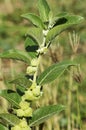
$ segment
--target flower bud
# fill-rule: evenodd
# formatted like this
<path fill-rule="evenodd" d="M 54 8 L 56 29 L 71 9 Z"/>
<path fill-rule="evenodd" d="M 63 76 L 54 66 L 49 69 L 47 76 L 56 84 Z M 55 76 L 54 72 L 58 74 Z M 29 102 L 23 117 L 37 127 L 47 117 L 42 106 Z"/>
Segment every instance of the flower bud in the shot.
<path fill-rule="evenodd" d="M 33 74 L 37 71 L 37 67 L 32 66 L 34 67 L 30 66 L 28 66 L 26 72 L 26 73 L 30 75 L 35 75 Z"/>
<path fill-rule="evenodd" d="M 19 105 L 22 109 L 22 110 L 26 110 L 30 105 L 31 104 L 25 101 L 21 101 Z"/>
<path fill-rule="evenodd" d="M 12 130 L 31 130 L 31 129 L 24 118 L 23 118 L 18 125 L 15 125 L 15 126 L 10 129 Z"/>
<path fill-rule="evenodd" d="M 28 127 L 20 129 L 23 130 L 30 130 L 32 129 L 28 126 Z"/>
<path fill-rule="evenodd" d="M 39 48 L 37 51 L 37 53 L 44 54 L 47 52 L 47 47 L 41 47 L 43 48 Z"/>
<path fill-rule="evenodd" d="M 17 125 L 13 127 L 12 126 L 11 130 L 21 130 L 21 127 L 18 125 Z"/>
<path fill-rule="evenodd" d="M 24 117 L 32 117 L 32 108 L 30 107 L 24 111 Z"/>
<path fill-rule="evenodd" d="M 23 121 L 22 119 L 21 122 L 20 121 L 19 126 L 23 128 L 26 127 L 27 127 L 27 123 L 25 119 L 23 117 Z"/>
<path fill-rule="evenodd" d="M 37 97 L 40 96 L 40 86 L 35 86 L 37 87 L 33 89 L 33 95 Z"/>
<path fill-rule="evenodd" d="M 26 91 L 24 96 L 25 100 L 31 101 L 34 100 L 34 96 L 32 91 L 31 90 L 27 90 L 29 91 Z"/>
<path fill-rule="evenodd" d="M 31 60 L 31 66 L 37 66 L 38 64 L 38 60 L 39 59 L 35 58 Z"/>
<path fill-rule="evenodd" d="M 24 116 L 24 111 L 21 109 L 17 109 L 16 112 L 17 112 L 17 116 L 21 117 Z"/>

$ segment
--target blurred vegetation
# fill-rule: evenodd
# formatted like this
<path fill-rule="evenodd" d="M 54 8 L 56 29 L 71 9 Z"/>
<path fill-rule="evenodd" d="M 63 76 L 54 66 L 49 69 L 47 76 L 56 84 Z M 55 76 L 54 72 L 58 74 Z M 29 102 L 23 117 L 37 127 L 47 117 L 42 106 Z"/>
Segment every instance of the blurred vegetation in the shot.
<path fill-rule="evenodd" d="M 71 89 L 72 100 L 71 105 L 71 110 L 72 130 L 85 130 L 86 128 L 86 66 L 86 21 L 84 21 L 84 22 L 77 26 L 68 30 L 64 33 L 60 34 L 59 38 L 56 38 L 53 45 L 50 49 L 47 55 L 43 57 L 44 59 L 42 62 L 41 71 L 45 67 L 55 62 L 58 62 L 65 59 L 70 59 L 73 53 L 70 44 L 69 31 L 73 36 L 73 31 L 75 31 L 78 37 L 79 39 L 80 37 L 79 43 L 80 43 L 76 54 L 74 59 L 79 63 L 81 64 L 81 80 L 77 83 L 76 81 L 77 76 L 75 75 L 76 77 L 72 77 L 75 79 L 73 85 Z M 13 48 L 17 48 L 21 50 L 25 48 L 24 47 L 25 34 L 31 26 L 31 23 L 21 17 L 21 14 L 31 12 L 37 13 L 38 15 L 38 11 L 36 7 L 37 5 L 37 0 L 0 0 L 0 52 Z M 50 104 L 54 103 L 55 104 L 57 103 L 67 105 L 68 85 L 68 74 L 64 74 L 63 76 L 47 86 L 47 84 L 44 88 L 44 96 L 39 103 L 37 101 L 37 106 L 40 105 Z M 77 14 L 82 16 L 86 19 L 86 0 L 56 0 L 48 0 L 48 2 L 50 6 L 54 13 L 55 14 L 59 13 L 60 12 L 67 12 Z M 9 87 L 13 87 L 6 81 L 9 79 L 15 77 L 13 76 L 20 72 L 25 72 L 25 67 L 27 66 L 23 63 L 18 62 L 14 62 L 11 60 L 1 60 L 0 67 L 1 71 L 0 76 L 0 84 L 1 88 L 3 88 L 7 85 Z M 51 119 L 45 123 L 44 130 L 67 130 L 67 120 L 68 112 L 66 111 L 59 116 L 61 117 L 56 117 Z M 80 116 L 82 129 L 79 129 L 80 124 L 79 124 L 78 120 L 78 116 Z M 3 77 L 5 80 L 5 82 L 2 81 Z M 47 64 L 47 60 L 49 61 Z"/>

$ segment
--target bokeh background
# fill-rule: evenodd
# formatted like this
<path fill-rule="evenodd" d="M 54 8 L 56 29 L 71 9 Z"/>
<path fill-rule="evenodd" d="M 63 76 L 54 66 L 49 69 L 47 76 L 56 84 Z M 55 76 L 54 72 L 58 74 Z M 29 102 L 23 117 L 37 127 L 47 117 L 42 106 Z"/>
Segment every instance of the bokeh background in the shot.
<path fill-rule="evenodd" d="M 79 25 L 64 32 L 57 38 L 55 40 L 53 45 L 49 50 L 47 54 L 43 57 L 42 64 L 40 68 L 41 71 L 43 71 L 45 67 L 49 66 L 53 63 L 61 61 L 65 59 L 71 59 L 73 54 L 73 51 L 71 47 L 71 42 L 74 42 L 73 39 L 77 39 L 75 44 L 79 43 L 78 49 L 76 54 L 74 54 L 74 59 L 79 63 L 81 67 L 81 72 L 79 76 L 76 71 L 74 75 L 72 75 L 72 81 L 73 83 L 70 91 L 69 88 L 70 82 L 69 77 L 69 73 L 66 73 L 62 76 L 50 84 L 44 86 L 44 93 L 43 98 L 41 98 L 39 102 L 35 102 L 37 106 L 42 106 L 50 104 L 62 104 L 67 106 L 67 107 L 66 111 L 62 112 L 59 116 L 57 115 L 44 123 L 43 126 L 43 130 L 67 130 L 69 126 L 70 128 L 71 126 L 71 130 L 85 130 L 86 128 L 86 20 L 84 20 L 84 22 Z M 24 50 L 24 46 L 25 36 L 26 33 L 32 25 L 29 21 L 25 20 L 20 16 L 25 13 L 31 12 L 38 14 L 37 5 L 37 0 L 0 0 L 0 52 L 15 48 L 17 49 Z M 0 59 L 0 89 L 8 88 L 12 88 L 16 86 L 11 84 L 10 85 L 8 81 L 13 78 L 18 74 L 26 71 L 26 64 L 21 62 L 10 60 L 4 60 Z M 86 18 L 86 0 L 47 0 L 49 4 L 51 9 L 53 10 L 54 14 L 56 14 L 60 12 L 66 12 L 75 14 L 80 15 Z M 0 100 L 0 112 L 1 112 L 7 109 L 6 108 L 10 107 L 6 101 L 1 99 Z M 67 96 L 70 94 L 72 96 Z M 70 103 L 72 105 L 67 105 Z M 35 129 L 38 130 L 38 127 Z"/>

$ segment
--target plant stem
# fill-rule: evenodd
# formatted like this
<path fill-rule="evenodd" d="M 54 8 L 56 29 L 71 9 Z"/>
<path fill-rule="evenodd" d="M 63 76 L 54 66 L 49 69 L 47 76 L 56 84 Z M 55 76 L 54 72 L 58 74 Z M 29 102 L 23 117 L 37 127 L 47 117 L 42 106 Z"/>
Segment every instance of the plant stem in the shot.
<path fill-rule="evenodd" d="M 79 103 L 78 98 L 79 97 L 78 86 L 77 87 L 76 93 L 77 99 L 77 124 L 79 125 L 80 129 L 81 130 L 82 128 L 81 122 L 80 111 Z"/>
<path fill-rule="evenodd" d="M 71 130 L 71 109 L 72 95 L 71 90 L 73 83 L 72 77 L 73 73 L 73 65 L 70 69 L 69 81 L 69 85 L 68 96 L 68 123 L 67 130 Z M 71 60 L 73 60 L 73 56 L 71 56 Z"/>

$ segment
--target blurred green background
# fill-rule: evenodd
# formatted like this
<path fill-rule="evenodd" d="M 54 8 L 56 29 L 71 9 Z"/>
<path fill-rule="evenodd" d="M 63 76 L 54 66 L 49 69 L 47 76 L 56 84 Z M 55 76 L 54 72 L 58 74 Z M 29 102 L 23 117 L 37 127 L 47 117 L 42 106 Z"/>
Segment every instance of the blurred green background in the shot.
<path fill-rule="evenodd" d="M 61 34 L 60 35 L 58 39 L 56 38 L 52 47 L 52 49 L 50 48 L 49 52 L 50 53 L 43 57 L 44 59 L 42 62 L 42 69 L 48 65 L 48 66 L 54 62 L 58 62 L 65 59 L 70 59 L 72 54 L 72 50 L 70 46 L 70 42 L 69 33 L 70 31 L 71 36 L 73 35 L 73 31 L 75 31 L 77 35 L 80 39 L 79 41 L 79 45 L 77 53 L 75 56 L 75 60 L 79 63 L 81 64 L 81 82 L 77 83 L 74 80 L 74 85 L 71 91 L 72 98 L 71 101 L 71 120 L 72 130 L 85 130 L 86 128 L 86 20 L 84 20 L 84 22 L 79 25 L 76 26 L 76 28 L 70 28 L 72 29 L 66 31 Z M 21 50 L 24 49 L 24 45 L 25 35 L 28 30 L 32 25 L 31 23 L 21 17 L 21 14 L 27 13 L 29 12 L 38 14 L 37 5 L 37 0 L 0 0 L 0 52 L 4 51 L 9 49 L 16 48 Z M 44 98 L 37 104 L 42 105 L 49 104 L 53 104 L 57 103 L 67 105 L 68 85 L 68 76 L 64 76 L 67 74 L 64 74 L 63 76 L 52 83 L 45 87 L 44 88 Z M 75 14 L 80 15 L 86 18 L 86 0 L 47 0 L 50 6 L 54 13 L 55 14 L 59 13 L 60 12 L 66 12 Z M 2 60 L 1 63 L 0 67 L 1 71 L 0 76 L 5 78 L 5 85 L 3 81 L 0 81 L 0 88 L 2 88 L 7 87 L 4 85 L 10 86 L 7 81 L 10 77 L 14 77 L 17 73 L 24 71 L 25 71 L 26 65 L 20 62 L 14 62 L 11 60 Z M 65 111 L 59 116 L 51 119 L 45 123 L 44 130 L 67 130 L 67 117 L 70 116 L 67 111 Z M 80 123 L 78 117 L 81 118 L 81 128 L 83 129 L 78 128 L 80 127 Z M 49 61 L 47 64 L 47 60 Z"/>

